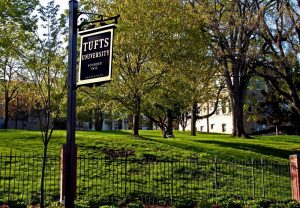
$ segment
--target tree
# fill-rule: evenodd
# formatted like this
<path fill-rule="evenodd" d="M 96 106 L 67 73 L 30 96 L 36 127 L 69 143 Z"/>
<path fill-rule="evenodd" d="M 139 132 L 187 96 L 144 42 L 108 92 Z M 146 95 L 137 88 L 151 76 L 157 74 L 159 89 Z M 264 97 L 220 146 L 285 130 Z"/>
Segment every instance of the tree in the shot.
<path fill-rule="evenodd" d="M 11 101 L 15 98 L 18 91 L 20 80 L 18 74 L 20 73 L 20 69 L 22 66 L 17 62 L 15 58 L 11 58 L 10 54 L 8 52 L 3 58 L 0 63 L 0 71 L 2 76 L 0 76 L 1 83 L 4 93 L 4 113 L 5 111 L 4 118 L 4 129 L 8 129 L 9 113 L 9 105 Z"/>
<path fill-rule="evenodd" d="M 112 106 L 114 106 L 112 101 L 107 93 L 107 86 L 100 86 L 102 87 L 97 87 L 89 88 L 85 87 L 78 90 L 77 103 L 77 115 L 78 119 L 82 119 L 85 120 L 87 119 L 94 123 L 96 132 L 97 131 L 102 131 L 103 123 L 105 112 L 108 112 L 113 110 Z"/>
<path fill-rule="evenodd" d="M 22 129 L 24 129 L 24 123 L 30 116 L 34 114 L 34 110 L 35 96 L 34 94 L 28 86 L 22 81 L 21 81 L 17 90 L 15 97 L 12 101 L 9 108 L 9 117 L 15 120 L 15 125 L 16 129 L 19 128 L 18 121 L 22 121 L 21 128 Z"/>
<path fill-rule="evenodd" d="M 260 29 L 258 33 L 261 39 L 260 46 L 261 52 L 263 55 L 258 60 L 258 64 L 262 66 L 256 70 L 256 73 L 266 79 L 276 91 L 286 99 L 293 107 L 300 116 L 300 95 L 299 91 L 300 77 L 300 68 L 299 57 L 300 49 L 299 45 L 300 37 L 299 13 L 300 5 L 300 1 L 282 0 L 280 1 L 271 1 L 269 6 L 263 8 L 264 16 Z"/>
<path fill-rule="evenodd" d="M 40 185 L 41 203 L 41 207 L 45 207 L 44 200 L 45 195 L 44 184 L 45 172 L 47 157 L 47 150 L 55 125 L 59 119 L 63 100 L 65 96 L 66 80 L 66 74 L 65 51 L 62 46 L 61 38 L 63 35 L 66 19 L 64 15 L 58 18 L 57 13 L 59 9 L 59 6 L 54 4 L 53 0 L 45 6 L 40 6 L 38 10 L 42 23 L 42 27 L 46 30 L 42 38 L 37 35 L 31 37 L 33 38 L 30 43 L 22 58 L 28 69 L 26 80 L 28 85 L 35 94 L 35 109 L 38 114 L 41 133 L 42 133 L 43 149 L 43 159 L 42 164 Z"/>
<path fill-rule="evenodd" d="M 0 4 L 0 83 L 4 93 L 5 110 L 4 127 L 6 129 L 8 128 L 9 112 L 9 103 L 14 99 L 19 86 L 20 81 L 19 76 L 22 72 L 21 70 L 23 66 L 20 64 L 20 60 L 18 59 L 18 55 L 26 39 L 29 32 L 35 29 L 36 18 L 31 15 L 36 6 L 38 2 L 35 0 L 30 2 L 21 0 L 14 0 L 10 1 L 1 1 Z"/>
<path fill-rule="evenodd" d="M 155 125 L 159 127 L 162 133 L 162 137 L 165 138 L 170 137 L 174 137 L 173 130 L 173 124 L 175 119 L 178 118 L 182 111 L 186 109 L 187 103 L 182 91 L 184 91 L 185 85 L 177 79 L 173 77 L 171 79 L 170 74 L 174 73 L 170 72 L 164 76 L 163 81 L 160 85 L 158 89 L 152 91 L 144 100 L 142 107 L 142 113 L 148 117 Z"/>
<path fill-rule="evenodd" d="M 196 0 L 191 1 L 191 5 L 194 9 L 196 15 L 201 15 L 202 19 L 201 23 L 203 27 L 211 36 L 211 52 L 220 66 L 220 74 L 224 76 L 231 100 L 233 123 L 233 136 L 249 136 L 244 132 L 243 110 L 244 102 L 248 84 L 250 79 L 253 74 L 254 65 L 251 61 L 257 57 L 256 31 L 261 21 L 262 15 L 259 6 L 262 2 L 258 0 L 245 1 L 241 0 L 225 1 L 213 0 L 201 1 Z"/>
<path fill-rule="evenodd" d="M 113 12 L 121 15 L 121 19 L 119 24 L 119 28 L 115 36 L 115 41 L 114 70 L 114 79 L 110 86 L 112 94 L 112 98 L 116 100 L 126 108 L 128 113 L 132 115 L 133 119 L 132 136 L 139 137 L 139 121 L 143 99 L 161 83 L 163 75 L 169 70 L 169 64 L 162 59 L 169 56 L 171 52 L 169 45 L 174 38 L 174 32 L 172 29 L 175 20 L 174 16 L 179 8 L 178 2 L 162 1 L 135 1 L 131 0 L 122 3 L 113 5 Z"/>

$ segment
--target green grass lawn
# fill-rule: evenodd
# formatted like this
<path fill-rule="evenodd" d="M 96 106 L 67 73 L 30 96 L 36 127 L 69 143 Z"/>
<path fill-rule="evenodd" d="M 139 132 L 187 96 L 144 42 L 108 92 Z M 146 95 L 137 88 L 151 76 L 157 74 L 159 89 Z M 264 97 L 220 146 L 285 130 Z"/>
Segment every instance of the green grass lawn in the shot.
<path fill-rule="evenodd" d="M 197 155 L 211 158 L 215 157 L 226 160 L 250 160 L 251 158 L 258 159 L 262 158 L 271 161 L 287 161 L 290 155 L 294 154 L 300 151 L 300 136 L 288 136 L 284 135 L 278 136 L 256 136 L 251 139 L 239 138 L 233 138 L 228 135 L 216 134 L 204 134 L 199 133 L 194 137 L 190 136 L 190 132 L 185 132 L 175 131 L 175 138 L 162 139 L 160 131 L 150 131 L 144 130 L 140 132 L 141 138 L 132 138 L 130 131 L 110 131 L 96 132 L 76 131 L 76 142 L 78 146 L 78 155 L 89 155 L 100 156 L 111 150 L 129 150 L 135 157 L 140 158 L 146 155 L 155 155 L 155 157 L 163 158 L 172 156 L 177 157 L 188 157 L 191 155 Z M 20 131 L 11 130 L 7 131 L 0 131 L 0 153 L 8 153 L 11 149 L 15 153 L 38 154 L 42 153 L 42 148 L 41 133 L 38 131 Z M 55 131 L 51 140 L 49 147 L 49 153 L 55 155 L 59 155 L 63 143 L 65 143 L 66 131 Z"/>
<path fill-rule="evenodd" d="M 157 197 L 181 197 L 186 195 L 197 198 L 201 195 L 208 197 L 225 196 L 236 196 L 246 200 L 252 197 L 261 197 L 263 193 L 269 199 L 290 199 L 290 180 L 288 160 L 289 156 L 296 153 L 300 150 L 300 136 L 258 136 L 250 139 L 238 138 L 233 138 L 228 135 L 216 134 L 199 134 L 194 137 L 190 136 L 190 132 L 183 132 L 175 131 L 175 138 L 162 139 L 160 131 L 140 131 L 141 138 L 131 138 L 131 131 L 110 131 L 96 132 L 76 131 L 76 140 L 79 155 L 77 169 L 78 174 L 77 185 L 77 192 L 80 197 L 95 198 L 99 196 L 113 196 L 123 197 L 130 193 L 151 194 Z M 42 149 L 41 133 L 37 131 L 0 131 L 0 202 L 2 197 L 4 201 L 10 196 L 22 199 L 25 192 L 24 199 L 31 201 L 37 195 L 39 176 L 41 165 L 41 159 L 34 156 L 24 158 L 20 155 L 42 155 Z M 49 145 L 49 154 L 56 157 L 48 160 L 46 175 L 47 196 L 49 200 L 57 200 L 59 193 L 59 177 L 60 163 L 59 159 L 61 148 L 66 140 L 66 131 L 55 131 Z M 105 156 L 113 154 L 124 154 L 114 159 Z M 11 151 L 16 157 L 4 156 Z M 178 159 L 171 162 L 170 157 Z M 130 157 L 124 157 L 125 151 Z M 153 158 L 150 160 L 143 160 L 143 158 Z M 226 163 L 215 161 L 225 160 Z M 278 162 L 285 165 L 280 166 Z M 265 165 L 261 165 L 262 160 Z"/>

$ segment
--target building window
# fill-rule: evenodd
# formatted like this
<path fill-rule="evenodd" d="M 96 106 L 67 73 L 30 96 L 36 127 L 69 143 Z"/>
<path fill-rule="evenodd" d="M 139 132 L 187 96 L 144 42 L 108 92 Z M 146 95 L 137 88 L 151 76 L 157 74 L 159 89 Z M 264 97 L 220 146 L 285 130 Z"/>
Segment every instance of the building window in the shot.
<path fill-rule="evenodd" d="M 204 126 L 201 126 L 200 129 L 202 133 L 204 130 Z"/>
<path fill-rule="evenodd" d="M 216 111 L 216 115 L 220 115 L 220 104 L 218 103 Z"/>
<path fill-rule="evenodd" d="M 226 108 L 227 104 L 226 101 L 224 101 L 221 103 L 222 109 L 222 114 L 226 114 Z"/>
<path fill-rule="evenodd" d="M 222 132 L 226 132 L 226 124 L 222 124 Z"/>
<path fill-rule="evenodd" d="M 211 129 L 214 129 L 214 125 L 216 124 L 211 124 Z"/>

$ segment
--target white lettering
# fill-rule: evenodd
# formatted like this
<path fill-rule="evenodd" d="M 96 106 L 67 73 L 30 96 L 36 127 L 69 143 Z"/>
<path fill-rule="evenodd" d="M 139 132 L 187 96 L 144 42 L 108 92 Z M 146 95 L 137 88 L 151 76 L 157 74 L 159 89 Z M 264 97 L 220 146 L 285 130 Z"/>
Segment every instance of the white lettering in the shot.
<path fill-rule="evenodd" d="M 89 43 L 86 42 L 82 44 L 84 45 L 84 51 L 86 51 L 86 45 Z"/>
<path fill-rule="evenodd" d="M 104 47 L 108 47 L 109 45 L 109 38 L 105 38 L 105 42 Z"/>

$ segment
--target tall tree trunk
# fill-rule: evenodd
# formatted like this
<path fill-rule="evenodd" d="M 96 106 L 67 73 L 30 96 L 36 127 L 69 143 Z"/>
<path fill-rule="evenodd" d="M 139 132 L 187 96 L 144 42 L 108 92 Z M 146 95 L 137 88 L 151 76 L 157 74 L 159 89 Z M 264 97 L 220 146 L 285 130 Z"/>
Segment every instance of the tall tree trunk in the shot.
<path fill-rule="evenodd" d="M 167 133 L 166 129 L 162 128 L 161 127 L 162 138 L 167 138 Z"/>
<path fill-rule="evenodd" d="M 279 134 L 279 132 L 278 125 L 275 125 L 276 131 L 276 136 L 280 135 Z"/>
<path fill-rule="evenodd" d="M 45 190 L 44 186 L 45 182 L 45 172 L 47 157 L 47 145 L 49 144 L 44 144 L 43 157 L 42 161 L 42 165 L 40 181 L 40 206 L 41 208 L 45 208 Z"/>
<path fill-rule="evenodd" d="M 244 129 L 244 125 L 243 112 L 243 105 L 239 103 L 237 107 L 236 108 L 237 116 L 236 114 L 237 127 L 236 125 L 237 132 L 237 136 L 240 137 L 245 136 L 246 138 L 249 137 L 246 133 Z"/>
<path fill-rule="evenodd" d="M 136 97 L 136 104 L 135 102 L 136 106 L 135 111 L 133 115 L 133 123 L 132 136 L 135 137 L 139 137 L 139 131 L 140 115 L 140 104 L 141 100 L 139 96 L 137 99 Z"/>
<path fill-rule="evenodd" d="M 8 113 L 9 109 L 9 97 L 8 92 L 9 91 L 5 90 L 5 113 L 4 117 L 5 115 L 4 120 L 4 129 L 8 129 L 9 111 Z"/>
<path fill-rule="evenodd" d="M 139 113 L 134 113 L 133 116 L 133 123 L 132 136 L 135 137 L 139 137 L 139 123 L 140 117 Z"/>
<path fill-rule="evenodd" d="M 192 105 L 191 110 L 191 136 L 196 136 L 196 129 L 197 113 L 197 104 L 195 101 Z"/>
<path fill-rule="evenodd" d="M 96 116 L 95 121 L 95 130 L 98 131 L 102 131 L 103 127 L 103 114 L 101 110 L 97 109 L 96 108 L 96 113 L 95 118 Z"/>
<path fill-rule="evenodd" d="M 173 130 L 173 111 L 169 109 L 167 109 L 167 128 L 166 133 L 168 137 L 174 137 Z"/>
<path fill-rule="evenodd" d="M 231 105 L 232 121 L 232 134 L 230 134 L 234 137 L 237 136 L 237 121 L 236 117 L 237 118 L 236 112 L 235 108 L 236 109 L 235 99 L 233 99 L 232 95 L 231 97 Z"/>
<path fill-rule="evenodd" d="M 244 136 L 247 138 L 249 137 L 246 133 L 244 129 L 244 119 L 243 121 L 244 115 L 243 110 L 245 95 L 246 97 L 247 87 L 250 79 L 250 75 L 241 77 L 238 74 L 238 70 L 234 70 L 235 74 L 236 73 L 234 77 L 233 78 L 233 82 L 231 76 L 226 76 L 226 81 L 228 91 L 229 89 L 230 100 L 231 98 L 232 116 L 232 123 L 233 127 L 232 132 L 232 136 L 236 136 L 240 137 Z"/>
<path fill-rule="evenodd" d="M 211 132 L 210 131 L 210 127 L 209 124 L 210 126 L 209 117 L 206 118 L 207 126 L 207 133 Z M 207 114 L 209 114 L 209 110 L 210 108 L 209 103 L 208 101 L 207 108 Z"/>

